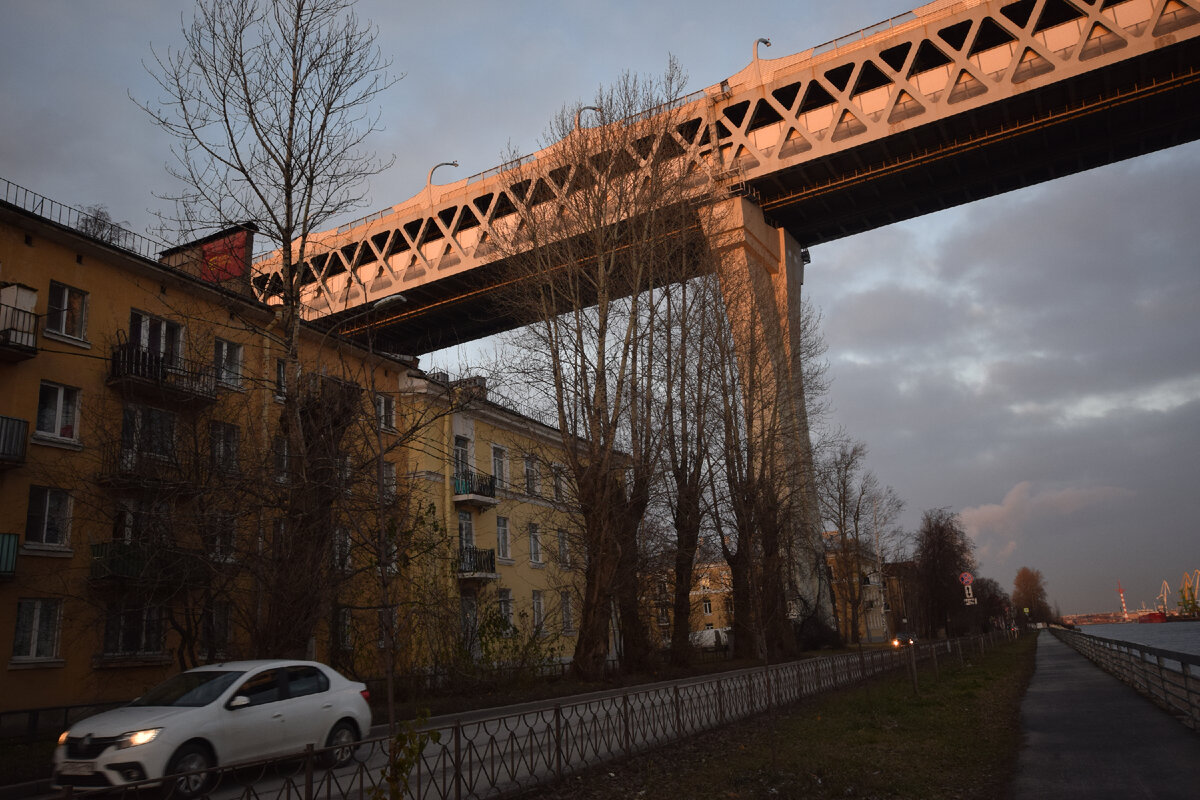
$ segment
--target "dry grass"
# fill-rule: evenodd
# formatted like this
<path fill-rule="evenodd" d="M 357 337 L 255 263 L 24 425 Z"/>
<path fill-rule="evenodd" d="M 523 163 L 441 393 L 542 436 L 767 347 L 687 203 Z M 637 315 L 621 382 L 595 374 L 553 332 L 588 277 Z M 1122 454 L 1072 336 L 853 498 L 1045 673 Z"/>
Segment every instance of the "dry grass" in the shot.
<path fill-rule="evenodd" d="M 671 798 L 679 800 L 718 798 L 911 798 L 915 800 L 990 799 L 1004 797 L 1020 745 L 1019 705 L 1033 670 L 1035 638 L 1030 636 L 981 656 L 970 657 L 965 666 L 943 664 L 937 681 L 930 669 L 921 670 L 921 694 L 914 696 L 911 682 L 904 676 L 887 677 L 855 689 L 837 692 L 787 712 L 710 732 L 648 754 L 589 771 L 558 784 L 522 795 L 523 800 L 600 800 L 612 798 Z"/>

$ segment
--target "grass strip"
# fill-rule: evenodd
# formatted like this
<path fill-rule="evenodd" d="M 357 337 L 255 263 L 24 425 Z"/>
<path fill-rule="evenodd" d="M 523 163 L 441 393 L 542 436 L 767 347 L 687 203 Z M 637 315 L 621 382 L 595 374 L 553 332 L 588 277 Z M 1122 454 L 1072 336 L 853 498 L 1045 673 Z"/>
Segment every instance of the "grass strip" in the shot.
<path fill-rule="evenodd" d="M 1004 797 L 1021 745 L 1019 706 L 1033 671 L 1036 637 L 1030 635 L 982 654 L 967 655 L 961 667 L 956 656 L 940 655 L 938 677 L 928 665 L 919 669 L 920 694 L 914 694 L 911 680 L 903 672 L 822 696 L 777 713 L 704 733 L 650 753 L 597 768 L 520 796 L 528 800 L 602 800 L 610 798 L 910 798 L 914 800 L 988 799 Z"/>

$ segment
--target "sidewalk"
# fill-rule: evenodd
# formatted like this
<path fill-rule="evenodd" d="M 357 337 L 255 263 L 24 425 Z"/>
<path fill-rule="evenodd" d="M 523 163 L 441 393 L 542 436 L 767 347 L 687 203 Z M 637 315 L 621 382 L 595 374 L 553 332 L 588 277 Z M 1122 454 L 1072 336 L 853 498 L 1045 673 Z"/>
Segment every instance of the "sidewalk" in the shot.
<path fill-rule="evenodd" d="M 1200 796 L 1200 736 L 1057 639 L 1044 629 L 1038 637 L 1035 672 L 1021 707 L 1021 722 L 1025 737 L 1011 791 L 1011 800 L 1074 800 L 1192 800 Z"/>

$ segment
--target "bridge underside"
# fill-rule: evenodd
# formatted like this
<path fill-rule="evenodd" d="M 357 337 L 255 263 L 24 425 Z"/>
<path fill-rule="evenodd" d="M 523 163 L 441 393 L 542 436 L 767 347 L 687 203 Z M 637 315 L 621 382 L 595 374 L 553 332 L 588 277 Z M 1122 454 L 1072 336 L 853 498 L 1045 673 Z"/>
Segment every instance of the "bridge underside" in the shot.
<path fill-rule="evenodd" d="M 743 188 L 773 224 L 784 228 L 802 245 L 818 244 L 1172 146 L 1200 138 L 1200 38 L 1191 38 L 1133 59 L 978 108 L 971 114 L 955 115 L 746 181 Z M 415 355 L 481 338 L 514 328 L 512 311 L 503 306 L 505 268 L 498 263 L 404 290 L 408 304 L 365 319 L 349 335 L 370 325 L 376 348 Z M 327 317 L 317 324 L 334 324 L 358 310 Z"/>
<path fill-rule="evenodd" d="M 1074 82 L 1054 84 L 976 110 L 973 114 L 954 116 L 789 169 L 749 183 L 769 219 L 787 229 L 800 243 L 814 245 L 1187 142 L 1200 138 L 1200 40 L 1191 39 L 1148 55 L 1140 62 L 1124 62 L 1078 77 Z"/>

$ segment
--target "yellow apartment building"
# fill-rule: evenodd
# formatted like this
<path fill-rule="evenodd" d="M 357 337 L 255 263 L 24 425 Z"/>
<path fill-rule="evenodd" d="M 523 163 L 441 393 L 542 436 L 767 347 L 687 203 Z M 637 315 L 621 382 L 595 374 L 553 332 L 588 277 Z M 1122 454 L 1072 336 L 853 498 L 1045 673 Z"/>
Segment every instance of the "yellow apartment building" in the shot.
<path fill-rule="evenodd" d="M 379 677 L 382 668 L 424 670 L 465 662 L 569 657 L 577 612 L 569 494 L 554 466 L 555 432 L 488 400 L 481 382 L 452 383 L 422 374 L 415 358 L 385 354 L 339 336 L 338 326 L 302 325 L 298 360 L 288 360 L 277 308 L 259 302 L 249 283 L 253 230 L 230 231 L 163 253 L 149 240 L 6 183 L 0 210 L 0 670 L 0 711 L 125 700 L 179 668 L 230 658 L 268 655 L 299 635 L 302 652 L 359 677 Z M 290 418 L 305 429 L 308 453 L 297 454 L 285 426 Z M 287 629 L 292 618 L 312 621 L 299 631 Z"/>

